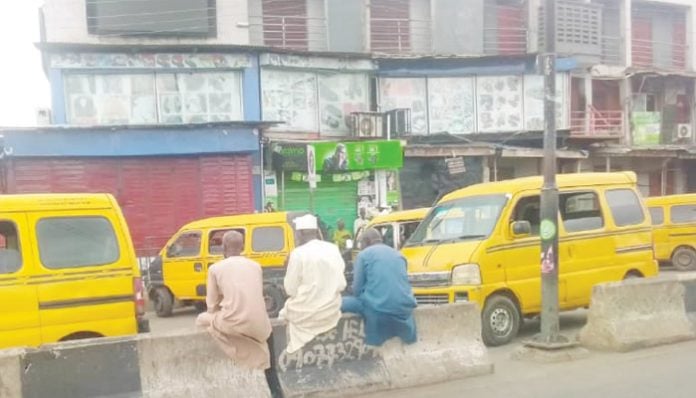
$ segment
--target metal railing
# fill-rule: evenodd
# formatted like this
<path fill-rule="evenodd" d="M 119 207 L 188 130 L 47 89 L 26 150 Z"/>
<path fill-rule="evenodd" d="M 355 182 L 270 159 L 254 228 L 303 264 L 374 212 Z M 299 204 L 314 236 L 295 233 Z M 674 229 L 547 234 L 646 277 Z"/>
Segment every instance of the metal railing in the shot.
<path fill-rule="evenodd" d="M 623 138 L 625 134 L 624 112 L 611 110 L 598 110 L 590 105 L 585 111 L 572 111 L 570 120 L 571 128 L 571 137 L 592 138 Z"/>
<path fill-rule="evenodd" d="M 632 65 L 640 67 L 655 67 L 682 70 L 686 68 L 686 64 L 688 49 L 688 45 L 675 42 L 667 42 L 632 38 Z M 654 55 L 667 52 L 671 52 L 671 58 L 666 58 Z"/>
<path fill-rule="evenodd" d="M 432 48 L 431 31 L 431 24 L 430 20 L 421 20 L 401 18 L 370 18 L 370 43 L 372 52 L 396 54 L 421 53 L 426 53 L 430 52 Z"/>
<path fill-rule="evenodd" d="M 527 51 L 527 29 L 521 28 L 484 28 L 483 46 L 485 54 L 496 55 L 514 55 L 525 54 Z"/>
<path fill-rule="evenodd" d="M 261 16 L 249 16 L 250 38 L 251 45 L 261 45 L 287 49 L 300 50 L 309 50 L 320 51 L 327 50 L 327 22 L 325 18 L 317 17 L 295 16 L 267 15 Z"/>

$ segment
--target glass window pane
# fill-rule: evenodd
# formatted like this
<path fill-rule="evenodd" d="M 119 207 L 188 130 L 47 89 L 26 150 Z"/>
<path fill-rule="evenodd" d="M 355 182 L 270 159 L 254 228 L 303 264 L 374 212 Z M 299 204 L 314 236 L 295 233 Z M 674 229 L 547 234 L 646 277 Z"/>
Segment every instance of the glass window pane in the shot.
<path fill-rule="evenodd" d="M 650 207 L 649 210 L 651 216 L 652 224 L 655 225 L 662 225 L 664 222 L 664 209 L 661 207 Z"/>
<path fill-rule="evenodd" d="M 369 92 L 367 75 L 357 73 L 347 74 L 319 75 L 319 82 L 320 131 L 324 133 L 348 133 L 350 113 L 369 110 Z"/>
<path fill-rule="evenodd" d="M 208 250 L 209 254 L 218 255 L 223 254 L 223 238 L 224 234 L 228 232 L 233 230 L 239 232 L 244 238 L 245 234 L 245 230 L 242 228 L 233 228 L 229 229 L 225 229 L 212 231 L 209 234 L 209 240 L 208 244 L 209 248 Z"/>
<path fill-rule="evenodd" d="M 475 132 L 475 116 L 474 79 L 470 77 L 463 78 L 428 78 L 428 99 L 430 126 L 431 133 L 442 132 L 448 132 L 454 134 L 462 134 Z"/>
<path fill-rule="evenodd" d="M 626 226 L 640 224 L 644 221 L 645 217 L 639 198 L 633 190 L 627 189 L 615 189 L 606 192 L 606 198 L 610 208 L 616 226 Z"/>
<path fill-rule="evenodd" d="M 47 218 L 42 219 L 37 223 L 36 230 L 40 256 L 42 264 L 48 268 L 54 269 L 111 264 L 119 259 L 120 253 L 116 235 L 110 222 L 104 217 L 89 217 Z"/>
<path fill-rule="evenodd" d="M 19 238 L 16 226 L 12 222 L 6 221 L 0 221 L 0 274 L 7 274 L 16 272 L 21 268 L 22 262 Z"/>
<path fill-rule="evenodd" d="M 671 207 L 670 216 L 671 222 L 676 224 L 683 223 L 689 223 L 696 222 L 696 205 L 680 205 Z"/>
<path fill-rule="evenodd" d="M 575 232 L 599 229 L 604 226 L 604 222 L 597 194 L 593 192 L 579 192 L 573 193 L 561 194 L 559 198 L 559 208 L 564 227 L 567 232 Z"/>
<path fill-rule="evenodd" d="M 531 236 L 539 236 L 540 224 L 540 196 L 531 196 L 529 197 L 521 198 L 516 205 L 511 222 L 520 221 L 528 221 L 531 227 Z"/>
<path fill-rule="evenodd" d="M 411 125 L 413 134 L 428 134 L 428 120 L 426 100 L 426 80 L 423 78 L 379 78 L 379 98 L 381 111 L 388 111 L 400 108 L 409 108 L 411 111 Z"/>
<path fill-rule="evenodd" d="M 261 75 L 262 87 L 263 120 L 270 121 L 281 121 L 286 122 L 277 127 L 276 130 L 299 131 L 318 131 L 317 78 L 316 74 L 311 73 L 282 71 L 262 69 Z"/>
<path fill-rule="evenodd" d="M 258 227 L 253 230 L 252 237 L 252 251 L 257 252 L 265 252 L 280 251 L 285 248 L 285 244 L 284 231 L 282 227 Z"/>
<path fill-rule="evenodd" d="M 201 238 L 201 233 L 197 231 L 191 232 L 184 233 L 178 237 L 174 243 L 170 246 L 167 252 L 167 256 L 171 258 L 188 257 L 198 256 L 200 254 Z"/>

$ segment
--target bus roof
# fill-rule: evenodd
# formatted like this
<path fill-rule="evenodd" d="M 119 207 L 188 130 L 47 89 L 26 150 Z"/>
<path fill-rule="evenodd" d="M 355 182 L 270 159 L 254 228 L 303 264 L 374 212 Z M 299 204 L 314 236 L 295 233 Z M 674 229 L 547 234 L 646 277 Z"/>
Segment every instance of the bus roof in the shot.
<path fill-rule="evenodd" d="M 69 194 L 20 194 L 0 195 L 0 212 L 41 211 L 81 209 L 99 209 L 112 208 L 115 202 L 114 198 L 109 194 L 73 193 Z"/>
<path fill-rule="evenodd" d="M 262 224 L 270 224 L 288 222 L 297 216 L 307 214 L 307 212 L 273 212 L 269 213 L 255 213 L 213 217 L 197 220 L 184 225 L 181 229 L 200 229 L 226 227 Z"/>
<path fill-rule="evenodd" d="M 542 189 L 543 179 L 541 176 L 534 176 L 501 181 L 476 184 L 457 190 L 446 195 L 439 202 L 444 202 L 474 195 L 501 194 L 513 193 L 528 190 Z M 586 186 L 635 184 L 637 180 L 635 172 L 625 171 L 627 172 L 597 173 L 584 173 L 562 174 L 557 175 L 557 184 L 559 189 Z"/>
<path fill-rule="evenodd" d="M 427 214 L 430 208 L 419 208 L 417 209 L 397 211 L 384 215 L 379 215 L 374 217 L 370 222 L 371 225 L 381 223 L 401 221 L 409 221 L 422 220 Z"/>
<path fill-rule="evenodd" d="M 684 204 L 691 203 L 696 204 L 696 194 L 674 194 L 676 195 L 657 196 L 653 197 L 649 197 L 645 199 L 646 205 L 650 206 L 674 204 Z"/>

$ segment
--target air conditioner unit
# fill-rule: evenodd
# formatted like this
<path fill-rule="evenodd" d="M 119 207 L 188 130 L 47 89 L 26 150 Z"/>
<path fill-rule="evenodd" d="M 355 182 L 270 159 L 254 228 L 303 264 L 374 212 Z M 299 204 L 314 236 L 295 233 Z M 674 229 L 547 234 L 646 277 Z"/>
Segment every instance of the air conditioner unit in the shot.
<path fill-rule="evenodd" d="M 394 109 L 386 112 L 385 130 L 389 133 L 390 138 L 399 137 L 407 134 L 411 132 L 411 110 L 408 108 L 401 108 L 399 109 Z"/>
<path fill-rule="evenodd" d="M 383 137 L 383 120 L 384 116 L 382 113 L 374 112 L 355 112 L 351 114 L 351 132 L 354 137 L 363 138 L 368 138 Z"/>
<path fill-rule="evenodd" d="M 677 124 L 676 129 L 675 138 L 674 142 L 686 142 L 686 141 L 690 142 L 692 140 L 693 136 L 692 125 L 683 123 L 685 124 Z"/>

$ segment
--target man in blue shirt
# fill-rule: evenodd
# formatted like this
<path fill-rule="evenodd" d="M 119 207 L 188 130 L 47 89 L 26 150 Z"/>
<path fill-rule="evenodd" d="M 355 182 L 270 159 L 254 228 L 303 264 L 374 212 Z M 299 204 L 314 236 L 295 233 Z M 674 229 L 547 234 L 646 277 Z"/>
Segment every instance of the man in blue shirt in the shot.
<path fill-rule="evenodd" d="M 379 346 L 392 337 L 400 337 L 404 343 L 410 344 L 415 342 L 417 338 L 413 310 L 416 306 L 416 301 L 414 297 L 408 280 L 406 259 L 396 250 L 382 243 L 382 237 L 377 230 L 371 228 L 364 231 L 361 236 L 361 244 L 363 249 L 357 257 L 354 267 L 353 296 L 347 296 L 343 298 L 341 310 L 345 312 L 360 314 L 364 318 L 366 335 L 365 340 L 368 345 Z"/>

